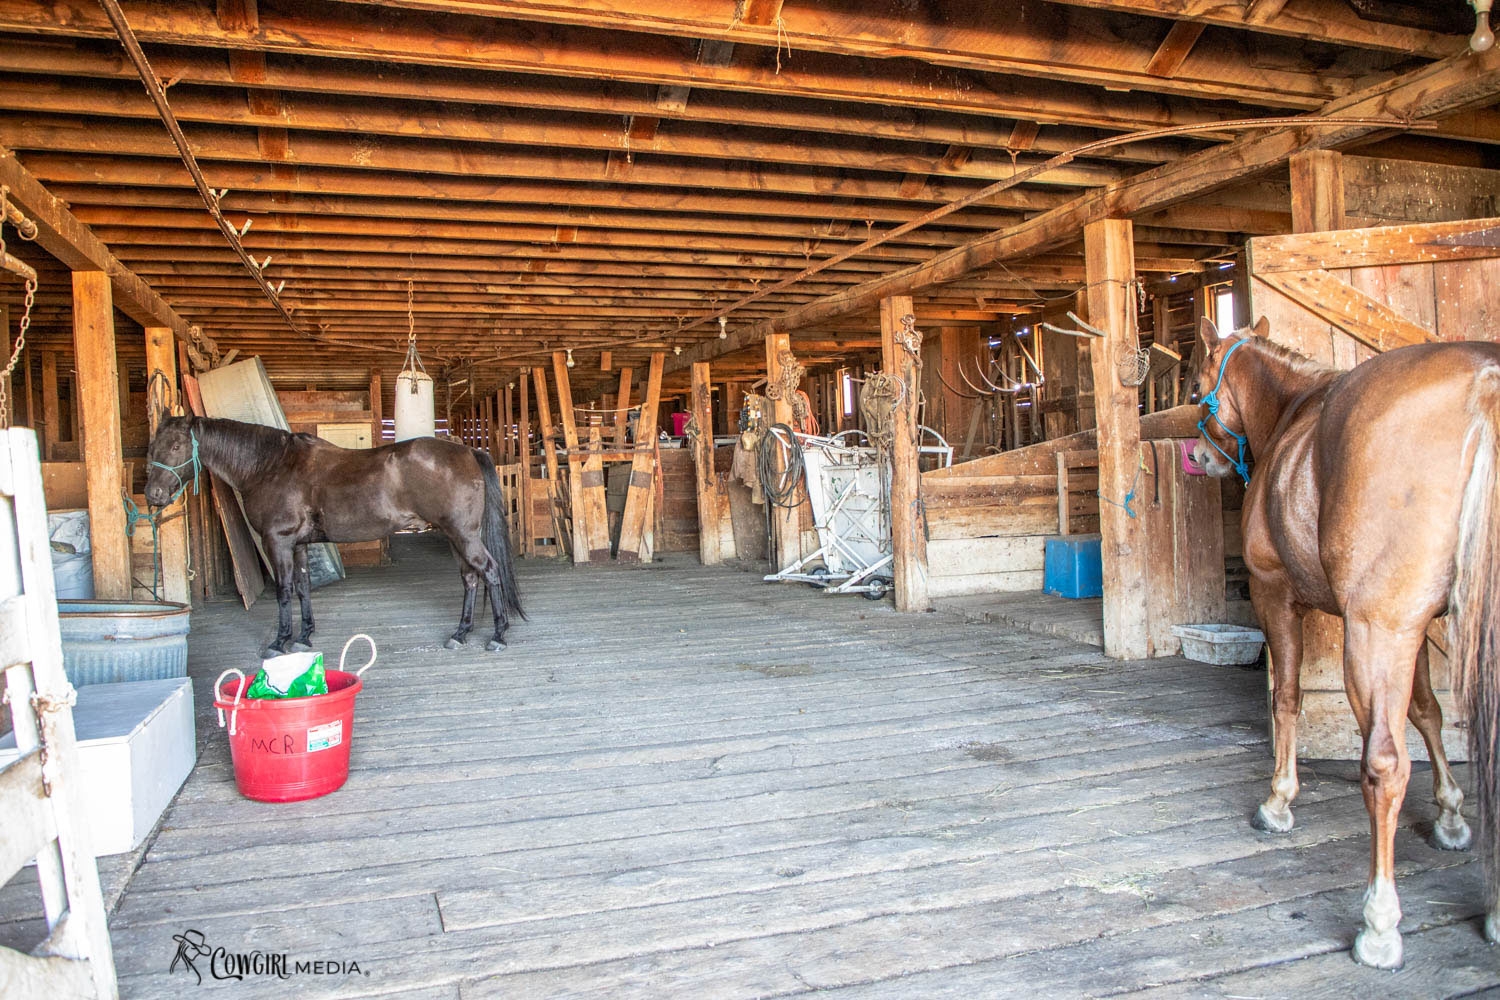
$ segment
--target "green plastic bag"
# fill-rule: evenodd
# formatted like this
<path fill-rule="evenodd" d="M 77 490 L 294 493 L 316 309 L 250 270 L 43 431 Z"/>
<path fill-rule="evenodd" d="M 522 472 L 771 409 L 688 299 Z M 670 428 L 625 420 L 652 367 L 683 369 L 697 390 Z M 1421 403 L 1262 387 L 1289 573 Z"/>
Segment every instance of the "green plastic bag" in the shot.
<path fill-rule="evenodd" d="M 264 660 L 243 697 L 261 699 L 299 698 L 326 694 L 328 692 L 322 652 L 307 652 L 287 654 Z"/>

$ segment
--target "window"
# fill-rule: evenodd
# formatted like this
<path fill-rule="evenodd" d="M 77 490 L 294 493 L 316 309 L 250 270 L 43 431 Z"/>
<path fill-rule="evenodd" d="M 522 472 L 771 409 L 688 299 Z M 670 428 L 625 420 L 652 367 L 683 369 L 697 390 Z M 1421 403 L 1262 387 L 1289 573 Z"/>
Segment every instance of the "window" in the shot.
<path fill-rule="evenodd" d="M 849 373 L 846 371 L 842 373 L 842 394 L 843 406 L 842 411 L 845 416 L 851 416 L 854 412 L 854 397 L 853 382 Z"/>
<path fill-rule="evenodd" d="M 1235 317 L 1235 301 L 1232 286 L 1224 285 L 1214 289 L 1214 321 L 1219 331 L 1221 337 L 1227 337 L 1233 332 L 1236 326 Z"/>

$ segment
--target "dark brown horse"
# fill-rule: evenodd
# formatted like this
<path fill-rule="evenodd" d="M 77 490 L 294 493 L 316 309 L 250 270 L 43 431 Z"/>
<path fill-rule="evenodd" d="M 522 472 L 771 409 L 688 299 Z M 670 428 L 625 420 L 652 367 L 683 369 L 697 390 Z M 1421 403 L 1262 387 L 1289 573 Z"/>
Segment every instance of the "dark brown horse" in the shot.
<path fill-rule="evenodd" d="M 485 582 L 496 623 L 487 650 L 503 649 L 508 610 L 524 617 L 518 596 L 500 483 L 491 457 L 454 441 L 432 438 L 417 438 L 370 449 L 345 449 L 311 436 L 238 421 L 174 416 L 162 422 L 150 444 L 145 498 L 154 508 L 168 505 L 206 467 L 240 492 L 249 523 L 260 536 L 275 577 L 278 603 L 278 632 L 266 655 L 306 648 L 314 628 L 306 554 L 307 543 L 364 541 L 383 538 L 395 531 L 432 526 L 449 538 L 465 587 L 460 624 L 445 645 L 456 650 L 469 636 L 478 583 Z M 302 630 L 292 643 L 291 602 L 294 591 L 300 600 Z"/>
<path fill-rule="evenodd" d="M 1430 683 L 1425 634 L 1435 616 L 1450 615 L 1450 653 L 1467 713 L 1487 875 L 1486 937 L 1496 941 L 1500 844 L 1496 742 L 1500 682 L 1500 533 L 1496 531 L 1496 456 L 1500 416 L 1500 344 L 1464 343 L 1416 345 L 1382 354 L 1346 372 L 1331 370 L 1267 341 L 1265 319 L 1253 329 L 1223 340 L 1205 320 L 1195 377 L 1204 394 L 1196 457 L 1213 475 L 1243 475 L 1248 481 L 1243 517 L 1244 557 L 1251 574 L 1251 598 L 1270 645 L 1275 679 L 1275 768 L 1271 794 L 1252 820 L 1259 829 L 1284 833 L 1292 828 L 1291 802 L 1297 793 L 1296 746 L 1303 616 L 1312 608 L 1343 618 L 1346 692 L 1363 736 L 1362 788 L 1372 830 L 1371 871 L 1353 957 L 1363 964 L 1389 968 L 1401 964 L 1400 908 L 1394 881 L 1393 839 L 1410 772 L 1404 725 L 1409 717 L 1430 750 L 1438 814 L 1431 840 L 1440 849 L 1465 850 L 1472 838 L 1460 811 L 1464 799 L 1443 752 L 1441 713 Z"/>

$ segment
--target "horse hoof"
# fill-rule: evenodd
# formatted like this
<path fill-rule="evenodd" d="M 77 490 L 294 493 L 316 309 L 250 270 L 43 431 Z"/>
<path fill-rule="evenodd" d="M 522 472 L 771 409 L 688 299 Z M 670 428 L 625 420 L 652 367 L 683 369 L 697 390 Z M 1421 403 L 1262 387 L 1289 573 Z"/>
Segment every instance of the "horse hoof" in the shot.
<path fill-rule="evenodd" d="M 1472 843 L 1472 831 L 1463 818 L 1455 815 L 1450 823 L 1440 819 L 1434 826 L 1429 841 L 1430 845 L 1436 849 L 1450 851 L 1467 851 Z"/>
<path fill-rule="evenodd" d="M 286 651 L 273 645 L 267 647 L 263 650 L 261 655 L 263 659 L 269 659 L 284 655 Z"/>
<path fill-rule="evenodd" d="M 1403 965 L 1403 947 L 1401 935 L 1398 931 L 1374 932 L 1368 929 L 1362 929 L 1356 937 L 1352 952 L 1354 960 L 1359 964 L 1374 968 L 1395 970 Z"/>
<path fill-rule="evenodd" d="M 461 648 L 463 644 L 461 641 L 455 638 L 450 638 L 445 642 L 444 647 L 449 650 L 457 650 Z"/>
<path fill-rule="evenodd" d="M 502 640 L 492 639 L 486 643 L 486 650 L 492 652 L 504 650 L 508 647 Z"/>
<path fill-rule="evenodd" d="M 296 653 L 305 652 L 310 652 L 312 647 L 304 642 L 298 641 L 289 644 L 288 651 Z"/>
<path fill-rule="evenodd" d="M 1484 924 L 1484 936 L 1487 942 L 1493 944 L 1500 943 L 1500 913 L 1491 911 L 1486 917 Z"/>
<path fill-rule="evenodd" d="M 1263 803 L 1251 820 L 1251 824 L 1255 829 L 1270 833 L 1283 834 L 1289 832 L 1293 829 L 1293 817 L 1290 809 L 1274 812 L 1268 809 Z"/>

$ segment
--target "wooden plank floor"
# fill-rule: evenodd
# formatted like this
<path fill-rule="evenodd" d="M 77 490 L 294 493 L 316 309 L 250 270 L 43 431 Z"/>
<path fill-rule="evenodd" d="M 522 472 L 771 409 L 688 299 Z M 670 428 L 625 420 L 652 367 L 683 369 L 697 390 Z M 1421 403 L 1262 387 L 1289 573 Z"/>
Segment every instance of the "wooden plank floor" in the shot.
<path fill-rule="evenodd" d="M 187 971 L 168 972 L 177 936 L 191 927 L 228 951 L 286 953 L 291 961 L 357 962 L 360 972 L 203 982 L 203 995 L 267 998 L 694 997 L 1057 997 L 1135 994 L 1153 997 L 1447 997 L 1500 986 L 1500 956 L 1479 938 L 1480 868 L 1469 855 L 1434 852 L 1411 830 L 1433 817 L 1428 770 L 1418 764 L 1397 845 L 1409 962 L 1398 974 L 1359 969 L 1349 957 L 1367 859 L 1366 821 L 1352 764 L 1306 767 L 1294 832 L 1276 838 L 1247 824 L 1269 781 L 1262 674 L 1168 660 L 1117 665 L 1093 648 L 942 614 L 899 616 L 887 605 L 690 565 L 583 569 L 524 562 L 520 573 L 532 619 L 515 627 L 507 653 L 442 650 L 458 598 L 458 576 L 438 545 L 403 539 L 394 567 L 361 571 L 315 596 L 321 647 L 334 653 L 351 632 L 371 632 L 382 650 L 358 702 L 351 781 L 331 797 L 280 806 L 247 802 L 234 791 L 225 738 L 208 710 L 208 683 L 225 665 L 250 665 L 275 608 L 220 605 L 194 613 L 190 658 L 199 704 L 201 760 L 127 887 L 111 922 L 125 999 L 200 996 Z"/>

